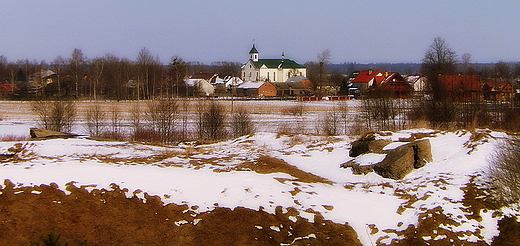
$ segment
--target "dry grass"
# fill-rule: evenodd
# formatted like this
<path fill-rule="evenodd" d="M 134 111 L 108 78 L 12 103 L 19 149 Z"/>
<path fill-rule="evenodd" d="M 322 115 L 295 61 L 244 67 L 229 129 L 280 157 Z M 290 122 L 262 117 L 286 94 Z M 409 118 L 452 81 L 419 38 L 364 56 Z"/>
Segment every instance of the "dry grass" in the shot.
<path fill-rule="evenodd" d="M 3 142 L 20 141 L 28 141 L 30 139 L 29 136 L 30 135 L 25 136 L 21 136 L 12 134 L 4 134 L 0 135 L 0 141 Z"/>

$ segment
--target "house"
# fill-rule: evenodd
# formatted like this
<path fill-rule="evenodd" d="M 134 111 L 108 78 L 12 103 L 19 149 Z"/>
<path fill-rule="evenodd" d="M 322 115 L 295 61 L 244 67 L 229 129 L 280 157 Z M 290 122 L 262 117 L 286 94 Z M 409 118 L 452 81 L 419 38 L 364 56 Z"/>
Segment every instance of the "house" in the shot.
<path fill-rule="evenodd" d="M 218 77 L 218 74 L 214 73 L 195 73 L 189 78 L 192 79 L 203 79 L 211 83 L 214 83 L 216 78 Z"/>
<path fill-rule="evenodd" d="M 236 88 L 236 92 L 238 96 L 249 97 L 273 97 L 277 96 L 277 89 L 272 83 L 267 81 L 263 82 L 259 81 L 249 81 L 241 84 Z"/>
<path fill-rule="evenodd" d="M 284 82 L 288 79 L 294 76 L 298 76 L 307 77 L 307 72 L 306 67 L 301 65 L 290 59 L 286 59 L 283 52 L 280 59 L 260 59 L 258 50 L 256 48 L 254 44 L 249 53 L 250 57 L 246 64 L 242 66 L 241 70 L 242 76 L 242 81 L 259 81 L 280 82 Z"/>
<path fill-rule="evenodd" d="M 379 71 L 375 71 L 371 69 L 370 70 L 360 71 L 355 75 L 354 79 L 350 81 L 353 87 L 357 88 L 359 92 L 361 95 L 365 95 L 368 91 L 370 87 L 378 86 L 385 78 L 384 73 Z"/>
<path fill-rule="evenodd" d="M 294 96 L 309 96 L 314 94 L 314 89 L 311 81 L 301 76 L 296 76 L 290 78 L 284 82 L 273 82 L 273 84 L 277 89 L 277 97 Z"/>
<path fill-rule="evenodd" d="M 212 84 L 208 81 L 204 79 L 197 79 L 191 78 L 185 80 L 186 85 L 188 90 L 188 94 L 192 96 L 211 96 L 215 93 L 215 89 Z"/>
<path fill-rule="evenodd" d="M 215 89 L 215 93 L 219 95 L 226 96 L 230 96 L 234 88 L 243 83 L 243 81 L 238 77 L 226 76 L 223 78 L 221 78 L 217 76 L 214 83 L 213 84 Z"/>
<path fill-rule="evenodd" d="M 480 79 L 478 75 L 438 75 L 438 91 L 441 95 L 447 99 L 451 100 L 464 101 L 468 101 L 477 100 L 482 93 L 482 89 L 480 83 Z"/>
<path fill-rule="evenodd" d="M 486 100 L 490 100 L 507 101 L 511 100 L 514 96 L 515 92 L 511 84 L 507 82 L 491 81 L 486 81 L 482 83 L 482 89 L 483 99 Z"/>
<path fill-rule="evenodd" d="M 399 73 L 391 72 L 385 72 L 370 70 L 366 70 L 364 71 L 359 71 L 355 77 L 350 82 L 353 87 L 358 89 L 360 95 L 375 97 L 406 98 L 412 96 L 414 90 L 413 86 L 406 81 Z"/>
<path fill-rule="evenodd" d="M 413 87 L 415 95 L 417 96 L 421 96 L 426 94 L 427 93 L 431 92 L 431 88 L 429 84 L 428 80 L 425 76 L 417 74 L 413 74 L 415 75 L 410 75 L 404 76 L 405 81 L 409 83 Z"/>
<path fill-rule="evenodd" d="M 379 97 L 396 98 L 408 98 L 412 96 L 414 91 L 413 86 L 408 83 L 399 73 L 391 72 L 393 73 L 385 72 L 384 75 L 385 79 L 380 83 L 369 88 L 369 94 Z"/>

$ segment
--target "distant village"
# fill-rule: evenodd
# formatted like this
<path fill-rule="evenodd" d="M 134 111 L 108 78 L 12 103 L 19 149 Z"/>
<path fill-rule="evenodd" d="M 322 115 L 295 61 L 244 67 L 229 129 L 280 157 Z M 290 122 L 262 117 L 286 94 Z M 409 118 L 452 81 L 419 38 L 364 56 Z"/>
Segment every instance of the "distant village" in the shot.
<path fill-rule="evenodd" d="M 125 100 L 132 99 L 150 99 L 168 97 L 192 97 L 254 99 L 296 99 L 304 101 L 331 100 L 345 100 L 376 97 L 399 98 L 428 97 L 433 90 L 426 76 L 419 74 L 401 74 L 397 72 L 375 69 L 358 70 L 350 73 L 336 75 L 334 83 L 324 83 L 319 80 L 331 80 L 331 73 L 318 74 L 293 60 L 286 58 L 283 52 L 279 58 L 263 58 L 254 44 L 249 52 L 249 59 L 243 64 L 226 64 L 230 66 L 240 66 L 239 70 L 231 68 L 229 73 L 221 72 L 201 72 L 189 73 L 186 68 L 187 63 L 177 60 L 164 69 L 151 57 L 143 56 L 151 61 L 140 66 L 139 61 L 131 66 L 128 60 L 118 58 L 93 60 L 87 65 L 86 60 L 74 65 L 72 61 L 59 64 L 55 63 L 51 66 L 32 65 L 34 73 L 29 73 L 29 66 L 17 66 L 0 63 L 0 74 L 4 77 L 0 87 L 0 97 L 5 99 L 50 98 L 64 97 Z M 437 80 L 447 98 L 453 100 L 490 100 L 509 101 L 515 99 L 520 91 L 520 87 L 515 79 L 494 78 L 471 74 L 444 75 L 439 74 Z"/>

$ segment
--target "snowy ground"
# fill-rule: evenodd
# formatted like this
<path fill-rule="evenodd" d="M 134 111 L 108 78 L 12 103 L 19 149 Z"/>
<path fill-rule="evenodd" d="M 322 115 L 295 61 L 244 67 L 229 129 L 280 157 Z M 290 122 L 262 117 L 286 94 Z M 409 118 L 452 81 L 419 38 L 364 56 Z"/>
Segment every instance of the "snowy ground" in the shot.
<path fill-rule="evenodd" d="M 435 132 L 424 128 L 390 133 L 385 138 L 397 140 L 417 132 L 432 133 L 431 142 L 434 161 L 408 175 L 402 180 L 385 179 L 374 173 L 363 175 L 353 175 L 351 170 L 340 168 L 340 164 L 350 160 L 348 153 L 353 139 L 347 136 L 327 137 L 308 135 L 280 135 L 268 132 L 259 132 L 253 135 L 214 144 L 197 146 L 187 143 L 170 147 L 163 147 L 123 142 L 105 142 L 90 140 L 86 138 L 12 142 L 0 142 L 0 154 L 8 154 L 10 149 L 19 142 L 23 151 L 19 153 L 20 160 L 0 162 L 0 180 L 8 179 L 18 185 L 35 185 L 55 183 L 63 189 L 68 182 L 100 188 L 109 188 L 112 183 L 128 189 L 128 197 L 135 195 L 145 198 L 143 192 L 161 197 L 164 203 L 187 204 L 200 212 L 212 210 L 215 206 L 231 208 L 239 206 L 274 213 L 276 206 L 293 207 L 300 211 L 300 216 L 313 220 L 315 211 L 320 213 L 326 219 L 338 223 L 348 223 L 357 231 L 360 241 L 365 245 L 372 245 L 377 242 L 384 244 L 401 237 L 397 232 L 405 230 L 410 225 L 417 225 L 422 215 L 431 210 L 439 209 L 457 223 L 453 225 L 443 225 L 439 228 L 455 232 L 464 232 L 458 239 L 472 242 L 483 241 L 491 243 L 493 237 L 498 235 L 497 222 L 501 216 L 493 216 L 493 210 L 481 211 L 482 220 L 470 219 L 462 202 L 464 193 L 461 189 L 474 177 L 485 175 L 486 159 L 492 151 L 496 142 L 508 136 L 504 133 L 481 130 L 485 137 L 476 141 L 471 140 L 472 133 L 467 131 L 449 132 Z M 243 163 L 254 162 L 259 156 L 269 156 L 281 159 L 303 171 L 325 178 L 330 182 L 307 183 L 299 180 L 287 173 L 262 174 L 252 171 L 239 171 L 234 168 Z M 0 121 L 0 134 L 28 134 L 29 121 L 20 123 L 15 120 Z M 503 208 L 501 213 L 519 215 L 517 210 Z M 424 240 L 438 240 L 447 236 L 440 234 Z M 363 161 L 370 163 L 380 156 L 366 157 Z"/>
<path fill-rule="evenodd" d="M 339 168 L 340 164 L 349 160 L 348 153 L 352 139 L 345 137 L 322 137 L 302 135 L 290 136 L 278 136 L 274 133 L 261 132 L 251 136 L 210 145 L 194 146 L 187 144 L 174 147 L 162 147 L 120 142 L 100 142 L 87 139 L 61 139 L 24 142 L 24 151 L 20 154 L 22 160 L 14 162 L 5 162 L 0 165 L 0 180 L 8 179 L 20 185 L 34 185 L 56 183 L 61 187 L 72 181 L 80 185 L 94 185 L 98 188 L 108 188 L 112 182 L 129 189 L 129 197 L 137 190 L 162 197 L 164 203 L 186 204 L 199 207 L 197 212 L 212 210 L 216 206 L 232 208 L 239 206 L 254 209 L 262 208 L 273 214 L 276 206 L 297 208 L 301 216 L 312 220 L 314 215 L 311 211 L 317 211 L 327 219 L 339 223 L 349 223 L 357 232 L 363 244 L 371 245 L 379 239 L 381 243 L 389 243 L 392 238 L 398 238 L 397 234 L 384 232 L 385 229 L 404 230 L 410 224 L 418 224 L 419 213 L 438 207 L 458 221 L 461 226 L 449 226 L 449 231 L 473 231 L 465 240 L 490 242 L 497 234 L 497 218 L 492 218 L 491 211 L 482 214 L 482 222 L 465 218 L 466 213 L 461 202 L 464 194 L 460 189 L 469 182 L 471 176 L 482 173 L 486 165 L 486 156 L 492 151 L 494 142 L 506 135 L 496 132 L 490 132 L 488 137 L 471 148 L 467 148 L 471 134 L 467 132 L 456 132 L 436 133 L 431 139 L 434 162 L 409 174 L 405 179 L 399 181 L 383 178 L 374 173 L 362 176 L 353 175 L 350 169 Z M 302 170 L 327 179 L 333 183 L 309 183 L 293 181 L 294 177 L 285 173 L 261 174 L 250 171 L 237 171 L 232 168 L 241 163 L 253 161 L 261 155 L 267 155 L 282 159 Z M 413 132 L 429 130 L 416 130 L 394 133 L 389 138 L 395 139 L 408 136 Z M 17 142 L 1 142 L 0 153 L 6 153 Z M 399 194 L 402 190 L 416 198 L 411 200 Z M 378 228 L 378 232 L 372 233 L 369 228 Z"/>

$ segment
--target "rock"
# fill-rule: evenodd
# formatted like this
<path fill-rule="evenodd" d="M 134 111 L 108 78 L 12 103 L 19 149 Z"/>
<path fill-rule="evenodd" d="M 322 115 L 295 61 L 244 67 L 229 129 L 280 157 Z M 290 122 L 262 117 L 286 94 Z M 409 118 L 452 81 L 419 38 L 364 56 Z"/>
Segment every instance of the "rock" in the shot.
<path fill-rule="evenodd" d="M 431 146 L 429 140 L 425 139 L 423 140 L 419 140 L 400 146 L 395 149 L 387 150 L 384 151 L 387 155 L 384 160 L 377 164 L 373 165 L 373 168 L 375 172 L 384 177 L 398 180 L 403 178 L 413 170 L 423 167 L 427 163 L 433 161 L 431 150 Z"/>
<path fill-rule="evenodd" d="M 414 168 L 418 169 L 426 165 L 426 163 L 433 162 L 433 157 L 431 151 L 431 145 L 429 140 L 425 139 L 421 140 L 418 140 L 413 142 L 412 147 L 414 148 L 415 154 L 414 158 L 415 158 Z"/>
<path fill-rule="evenodd" d="M 376 140 L 376 136 L 375 133 L 369 133 L 355 141 L 351 144 L 352 146 L 350 151 L 349 152 L 349 156 L 352 157 L 356 157 L 362 154 L 371 152 L 372 153 L 378 153 L 382 150 L 384 146 L 385 146 L 392 142 L 389 140 Z"/>
<path fill-rule="evenodd" d="M 78 136 L 78 135 L 68 133 L 64 133 L 56 131 L 49 130 L 43 129 L 34 128 L 30 128 L 30 134 L 31 138 L 45 138 L 43 139 L 52 138 L 70 138 Z"/>
<path fill-rule="evenodd" d="M 354 159 L 340 166 L 344 168 L 352 168 L 354 174 L 366 174 L 373 171 L 384 177 L 398 180 L 403 178 L 414 169 L 420 168 L 433 161 L 430 141 L 427 139 L 416 140 L 402 145 L 393 149 L 383 150 L 384 146 L 392 142 L 388 140 L 361 140 L 361 139 L 353 143 L 352 148 L 349 155 L 353 157 L 369 153 L 379 153 L 386 154 L 385 158 L 380 162 L 372 165 L 361 165 Z"/>
<path fill-rule="evenodd" d="M 406 144 L 395 149 L 386 151 L 387 155 L 383 161 L 377 164 L 373 165 L 374 171 L 383 177 L 398 180 L 403 178 L 414 169 L 415 157 L 414 148 L 410 144 Z"/>
<path fill-rule="evenodd" d="M 364 175 L 374 171 L 373 166 L 374 165 L 369 165 L 361 166 L 360 164 L 356 163 L 354 159 L 348 162 L 341 164 L 341 167 L 346 168 L 351 167 L 354 175 Z"/>

